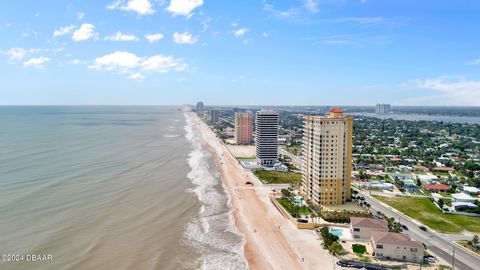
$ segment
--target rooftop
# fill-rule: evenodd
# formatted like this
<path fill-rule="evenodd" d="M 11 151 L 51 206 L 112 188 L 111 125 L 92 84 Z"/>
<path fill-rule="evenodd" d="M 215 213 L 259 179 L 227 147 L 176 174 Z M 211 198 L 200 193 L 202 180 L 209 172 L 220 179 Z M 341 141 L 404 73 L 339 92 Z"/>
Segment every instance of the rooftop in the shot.
<path fill-rule="evenodd" d="M 418 241 L 411 240 L 407 235 L 399 233 L 385 232 L 372 232 L 371 237 L 376 244 L 389 244 L 402 246 L 406 246 L 423 248 L 423 245 Z"/>
<path fill-rule="evenodd" d="M 375 228 L 373 229 L 387 229 L 388 231 L 388 222 L 382 219 L 365 218 L 357 217 L 352 217 L 351 219 L 350 217 L 352 227 Z"/>
<path fill-rule="evenodd" d="M 344 113 L 344 111 L 342 109 L 338 108 L 334 108 L 329 111 L 331 113 Z"/>
<path fill-rule="evenodd" d="M 442 190 L 446 190 L 450 189 L 450 186 L 449 185 L 441 184 L 426 184 L 422 186 L 426 189 Z"/>
<path fill-rule="evenodd" d="M 476 199 L 471 196 L 467 194 L 463 193 L 455 193 L 457 194 L 453 194 L 450 196 L 454 199 L 459 200 L 457 199 L 468 200 L 472 200 L 472 201 Z"/>

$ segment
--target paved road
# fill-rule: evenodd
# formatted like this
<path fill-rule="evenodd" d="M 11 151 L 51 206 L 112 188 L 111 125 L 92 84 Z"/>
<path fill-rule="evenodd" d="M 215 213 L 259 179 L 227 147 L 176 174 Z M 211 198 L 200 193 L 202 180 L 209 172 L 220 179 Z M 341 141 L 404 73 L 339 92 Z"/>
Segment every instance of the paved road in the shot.
<path fill-rule="evenodd" d="M 291 158 L 293 165 L 301 169 L 302 165 L 302 158 L 299 156 L 294 155 L 291 153 L 283 149 L 280 149 L 280 153 L 287 156 Z"/>
<path fill-rule="evenodd" d="M 393 209 L 385 206 L 372 199 L 367 193 L 362 193 L 367 201 L 371 206 L 372 213 L 379 211 L 390 217 L 394 217 L 398 221 L 400 218 L 400 223 L 407 226 L 409 230 L 404 230 L 404 233 L 408 234 L 412 239 L 418 240 L 426 244 L 429 252 L 437 256 L 450 265 L 451 265 L 453 258 L 452 253 L 453 255 L 454 244 L 450 241 L 448 236 L 429 230 L 426 232 L 418 228 L 419 223 Z M 460 248 L 456 247 L 455 250 L 455 264 L 454 262 L 455 269 L 464 270 L 469 270 L 480 269 L 480 258 L 474 256 Z"/>

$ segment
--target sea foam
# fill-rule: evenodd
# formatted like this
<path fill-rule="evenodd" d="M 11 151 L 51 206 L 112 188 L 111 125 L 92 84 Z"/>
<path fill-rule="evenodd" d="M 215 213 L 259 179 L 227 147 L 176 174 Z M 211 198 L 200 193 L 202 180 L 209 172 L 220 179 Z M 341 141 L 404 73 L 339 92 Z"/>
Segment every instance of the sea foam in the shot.
<path fill-rule="evenodd" d="M 195 194 L 201 204 L 197 216 L 186 226 L 185 237 L 187 244 L 195 248 L 202 255 L 198 260 L 199 269 L 247 269 L 248 267 L 243 254 L 244 239 L 242 235 L 238 233 L 234 223 L 229 195 L 220 179 L 218 171 L 212 160 L 211 156 L 202 146 L 199 138 L 195 135 L 198 131 L 193 119 L 186 112 L 185 117 L 186 117 L 185 136 L 192 146 L 192 150 L 189 155 L 188 162 L 191 169 L 187 176 L 194 186 L 190 191 Z"/>

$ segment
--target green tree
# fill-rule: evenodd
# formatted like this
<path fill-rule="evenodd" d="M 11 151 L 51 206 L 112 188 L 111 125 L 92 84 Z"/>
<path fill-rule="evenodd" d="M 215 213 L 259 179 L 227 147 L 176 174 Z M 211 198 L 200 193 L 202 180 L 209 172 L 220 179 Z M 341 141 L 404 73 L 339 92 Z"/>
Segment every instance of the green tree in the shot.
<path fill-rule="evenodd" d="M 443 209 L 444 205 L 444 203 L 443 199 L 440 198 L 438 201 L 438 206 L 439 204 L 440 209 Z"/>

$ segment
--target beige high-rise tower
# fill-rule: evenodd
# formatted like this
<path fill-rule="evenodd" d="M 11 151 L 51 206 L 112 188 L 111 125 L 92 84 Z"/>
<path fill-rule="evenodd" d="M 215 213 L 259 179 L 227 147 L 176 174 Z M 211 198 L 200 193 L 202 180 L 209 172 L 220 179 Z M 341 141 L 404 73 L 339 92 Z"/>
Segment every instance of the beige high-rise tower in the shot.
<path fill-rule="evenodd" d="M 303 156 L 302 173 L 302 185 L 301 192 L 305 200 L 309 200 L 316 205 L 335 205 L 342 204 L 351 199 L 351 174 L 352 152 L 352 138 L 353 120 L 352 116 L 345 116 L 343 110 L 339 109 L 332 109 L 327 116 L 304 116 L 304 127 L 302 152 Z"/>

